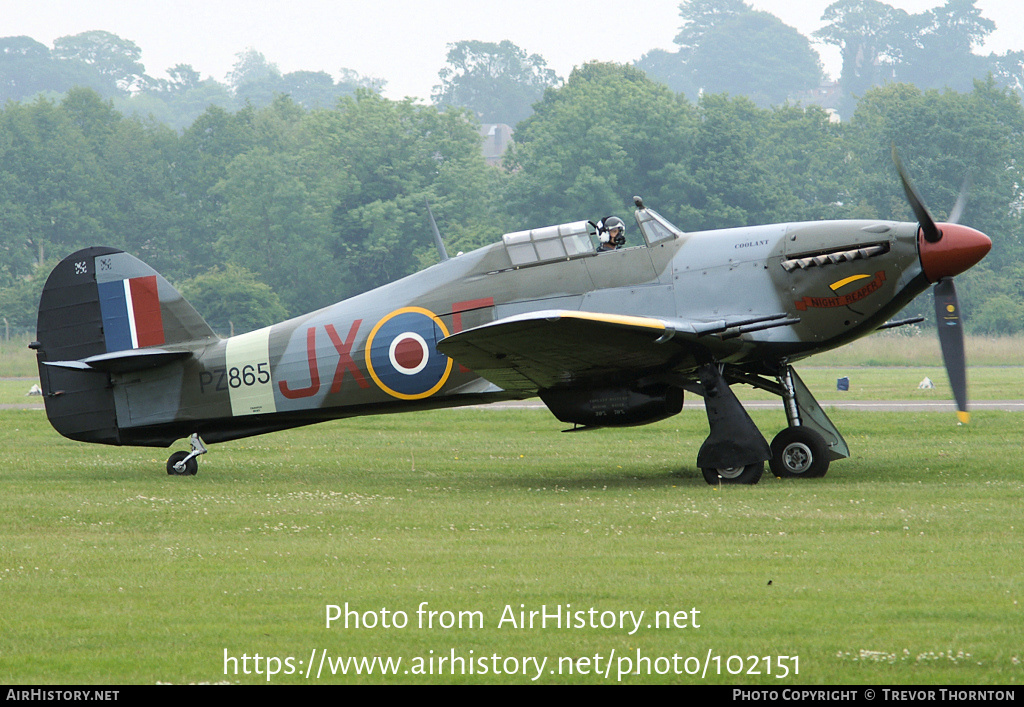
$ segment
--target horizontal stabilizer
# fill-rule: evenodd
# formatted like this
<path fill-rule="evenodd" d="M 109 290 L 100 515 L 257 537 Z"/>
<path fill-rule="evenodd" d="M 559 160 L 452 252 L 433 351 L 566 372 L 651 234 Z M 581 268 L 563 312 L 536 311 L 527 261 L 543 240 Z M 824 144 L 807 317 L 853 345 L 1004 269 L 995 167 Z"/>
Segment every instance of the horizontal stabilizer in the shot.
<path fill-rule="evenodd" d="M 131 349 L 92 356 L 79 360 L 44 362 L 44 365 L 83 370 L 94 370 L 112 373 L 120 373 L 136 371 L 158 367 L 187 358 L 193 355 L 188 351 L 175 351 L 157 348 Z"/>

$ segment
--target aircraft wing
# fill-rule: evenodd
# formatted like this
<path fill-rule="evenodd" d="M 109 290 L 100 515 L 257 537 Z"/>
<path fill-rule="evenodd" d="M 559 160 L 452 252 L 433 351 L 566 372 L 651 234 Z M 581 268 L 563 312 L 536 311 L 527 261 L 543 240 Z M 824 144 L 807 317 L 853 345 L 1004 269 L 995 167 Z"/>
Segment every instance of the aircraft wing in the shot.
<path fill-rule="evenodd" d="M 668 371 L 702 356 L 707 350 L 700 338 L 714 334 L 719 338 L 730 338 L 750 330 L 792 323 L 785 314 L 709 322 L 691 322 L 664 318 L 618 315 L 569 310 L 550 310 L 512 316 L 452 335 L 438 343 L 438 350 L 506 390 L 534 391 L 559 385 L 605 380 L 612 382 L 624 376 L 635 377 L 646 372 Z"/>

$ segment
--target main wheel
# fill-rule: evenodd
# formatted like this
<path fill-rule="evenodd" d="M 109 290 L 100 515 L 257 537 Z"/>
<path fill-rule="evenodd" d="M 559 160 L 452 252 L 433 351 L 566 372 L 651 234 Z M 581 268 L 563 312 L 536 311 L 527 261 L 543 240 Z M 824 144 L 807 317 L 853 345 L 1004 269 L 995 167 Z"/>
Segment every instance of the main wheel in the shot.
<path fill-rule="evenodd" d="M 739 467 L 723 468 L 702 468 L 701 470 L 706 482 L 711 485 L 726 484 L 741 484 L 752 485 L 758 483 L 764 471 L 764 462 L 759 462 L 754 464 Z"/>
<path fill-rule="evenodd" d="M 194 456 L 186 462 L 183 470 L 179 471 L 175 468 L 177 464 L 189 456 L 189 452 L 183 451 L 174 452 L 169 458 L 166 467 L 168 475 L 179 475 L 183 476 L 196 475 L 198 470 L 198 464 L 197 460 Z"/>
<path fill-rule="evenodd" d="M 824 476 L 829 468 L 828 447 L 823 437 L 816 431 L 807 427 L 799 426 L 784 429 L 776 435 L 771 444 L 772 457 L 770 464 L 772 472 L 779 478 L 815 478 Z"/>

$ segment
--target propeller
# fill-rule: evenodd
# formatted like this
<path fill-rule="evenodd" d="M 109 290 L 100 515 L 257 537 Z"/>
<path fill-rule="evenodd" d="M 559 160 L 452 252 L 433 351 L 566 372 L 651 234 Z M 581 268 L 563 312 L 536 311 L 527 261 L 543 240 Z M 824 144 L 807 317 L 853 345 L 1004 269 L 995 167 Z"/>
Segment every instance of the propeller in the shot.
<path fill-rule="evenodd" d="M 960 307 L 954 283 L 952 278 L 981 260 L 991 247 L 991 240 L 979 231 L 957 224 L 964 210 L 970 185 L 970 176 L 965 180 L 948 223 L 937 224 L 911 182 L 893 144 L 892 156 L 909 203 L 919 223 L 921 235 L 919 247 L 923 271 L 930 282 L 935 283 L 933 290 L 939 341 L 944 363 L 956 403 L 958 418 L 962 424 L 968 422 L 965 348 Z"/>

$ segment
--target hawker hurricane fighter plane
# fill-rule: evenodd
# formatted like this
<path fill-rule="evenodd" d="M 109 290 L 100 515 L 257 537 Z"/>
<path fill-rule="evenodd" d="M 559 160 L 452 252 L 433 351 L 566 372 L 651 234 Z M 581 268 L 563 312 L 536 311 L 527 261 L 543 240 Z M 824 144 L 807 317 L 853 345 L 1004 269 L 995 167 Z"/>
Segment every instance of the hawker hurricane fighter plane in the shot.
<path fill-rule="evenodd" d="M 192 450 L 175 452 L 166 463 L 169 475 L 193 475 L 208 444 L 344 417 L 476 404 L 538 396 L 561 422 L 587 427 L 640 425 L 680 413 L 686 391 L 703 397 L 711 431 L 695 459 L 708 483 L 757 483 L 767 460 L 777 477 L 822 477 L 831 461 L 850 456 L 845 441 L 793 369 L 793 362 L 900 323 L 891 318 L 933 283 L 943 350 L 960 413 L 966 415 L 963 342 L 953 277 L 978 262 L 992 246 L 988 236 L 956 223 L 936 223 L 900 169 L 918 223 L 866 220 L 789 223 L 686 233 L 635 198 L 636 246 L 615 248 L 615 223 L 576 222 L 506 234 L 500 242 L 448 259 L 438 236 L 442 261 L 426 270 L 317 311 L 249 333 L 222 339 L 162 276 L 130 254 L 108 247 L 87 248 L 65 258 L 48 277 L 41 299 L 35 348 L 48 418 L 61 435 L 84 442 L 165 447 L 190 436 Z M 734 383 L 749 384 L 782 396 L 787 424 L 769 445 L 731 391 Z"/>

